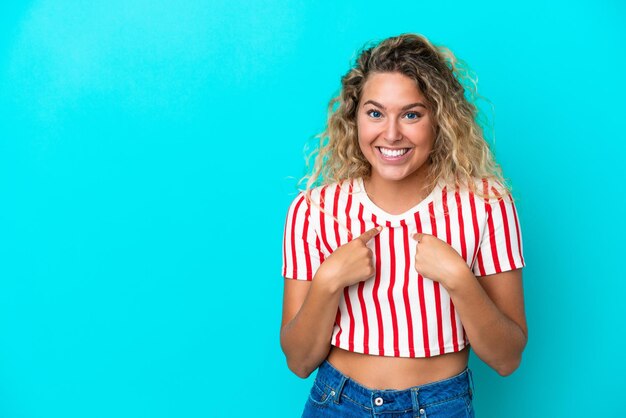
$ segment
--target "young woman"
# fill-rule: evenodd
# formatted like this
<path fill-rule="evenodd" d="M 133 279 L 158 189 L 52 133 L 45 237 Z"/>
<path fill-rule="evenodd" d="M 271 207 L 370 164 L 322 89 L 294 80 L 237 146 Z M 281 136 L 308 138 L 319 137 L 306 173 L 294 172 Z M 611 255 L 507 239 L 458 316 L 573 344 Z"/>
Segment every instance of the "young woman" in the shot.
<path fill-rule="evenodd" d="M 519 221 L 513 201 L 476 120 L 476 107 L 466 98 L 465 79 L 451 51 L 433 45 L 423 36 L 408 34 L 387 39 L 361 52 L 354 65 L 342 79 L 341 94 L 330 102 L 328 123 L 306 189 L 293 200 L 286 219 L 283 252 L 284 297 L 281 342 L 290 369 L 303 379 L 319 369 L 302 416 L 365 416 L 448 417 L 473 416 L 471 377 L 468 361 L 470 343 L 477 356 L 504 377 L 518 368 L 527 339 L 521 269 L 524 265 Z"/>

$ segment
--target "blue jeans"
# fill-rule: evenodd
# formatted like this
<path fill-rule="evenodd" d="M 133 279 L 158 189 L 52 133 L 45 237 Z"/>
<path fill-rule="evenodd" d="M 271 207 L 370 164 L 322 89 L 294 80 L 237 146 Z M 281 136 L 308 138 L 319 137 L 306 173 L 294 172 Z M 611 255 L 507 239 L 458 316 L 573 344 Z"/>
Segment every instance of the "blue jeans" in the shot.
<path fill-rule="evenodd" d="M 475 417 L 472 404 L 473 392 L 473 382 L 470 368 L 466 368 L 462 373 L 446 379 L 402 390 L 387 389 L 383 390 L 370 389 L 361 385 L 340 372 L 325 360 L 320 366 L 304 410 L 302 418 L 315 417 L 371 417 L 424 418 Z"/>

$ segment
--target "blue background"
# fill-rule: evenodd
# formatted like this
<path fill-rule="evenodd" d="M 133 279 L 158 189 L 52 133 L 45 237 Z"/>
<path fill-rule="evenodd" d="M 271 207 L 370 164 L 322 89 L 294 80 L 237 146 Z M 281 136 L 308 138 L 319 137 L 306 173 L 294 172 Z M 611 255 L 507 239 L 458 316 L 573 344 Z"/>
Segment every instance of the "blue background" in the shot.
<path fill-rule="evenodd" d="M 575 414 L 616 417 L 622 393 L 625 274 L 623 268 L 624 182 L 625 6 L 621 1 L 502 2 L 373 2 L 99 0 L 87 2 L 46 0 L 2 3 L 0 17 L 0 418 L 299 416 L 312 380 L 300 380 L 288 370 L 278 342 L 282 293 L 281 244 L 285 213 L 304 169 L 303 144 L 324 127 L 326 107 L 356 51 L 365 42 L 405 32 L 417 32 L 449 47 L 479 75 L 479 92 L 494 104 L 495 153 L 514 188 L 523 229 L 527 267 L 524 273 L 529 340 L 520 369 L 504 379 L 471 354 L 476 386 L 475 406 L 478 417 L 566 417 Z"/>

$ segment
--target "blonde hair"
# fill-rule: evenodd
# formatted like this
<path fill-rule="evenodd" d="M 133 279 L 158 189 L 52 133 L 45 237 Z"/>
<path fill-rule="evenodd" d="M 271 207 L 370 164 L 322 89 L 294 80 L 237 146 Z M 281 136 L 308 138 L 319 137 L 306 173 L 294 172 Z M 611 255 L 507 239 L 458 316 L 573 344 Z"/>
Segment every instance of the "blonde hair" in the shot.
<path fill-rule="evenodd" d="M 430 170 L 426 180 L 428 189 L 432 189 L 440 180 L 456 189 L 465 188 L 482 197 L 488 198 L 477 184 L 476 180 L 489 179 L 500 183 L 502 195 L 507 194 L 509 189 L 477 122 L 478 110 L 472 102 L 476 97 L 476 80 L 472 78 L 464 64 L 460 62 L 450 50 L 442 46 L 436 46 L 423 36 L 415 34 L 404 34 L 388 38 L 372 46 L 365 46 L 359 53 L 352 68 L 342 77 L 340 94 L 329 102 L 328 109 L 328 119 L 325 131 L 316 136 L 318 143 L 307 157 L 307 173 L 298 183 L 306 182 L 306 197 L 310 199 L 310 192 L 313 187 L 360 177 L 368 177 L 371 173 L 371 166 L 361 151 L 358 142 L 356 115 L 364 84 L 371 74 L 397 72 L 413 79 L 428 102 L 436 129 L 436 136 L 430 156 Z"/>

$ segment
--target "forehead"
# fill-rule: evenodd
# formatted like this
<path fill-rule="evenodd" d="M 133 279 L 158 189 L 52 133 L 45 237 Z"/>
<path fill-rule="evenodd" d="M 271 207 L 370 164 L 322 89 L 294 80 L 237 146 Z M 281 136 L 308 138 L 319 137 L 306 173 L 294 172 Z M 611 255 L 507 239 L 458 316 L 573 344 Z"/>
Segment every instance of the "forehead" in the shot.
<path fill-rule="evenodd" d="M 407 103 L 419 101 L 425 101 L 425 98 L 419 89 L 416 82 L 412 79 L 402 74 L 394 72 L 395 73 L 374 73 L 369 76 L 364 85 L 361 96 L 361 103 L 370 100 L 383 101 L 388 103 L 381 103 L 387 105 L 392 105 L 397 104 L 401 106 Z"/>

